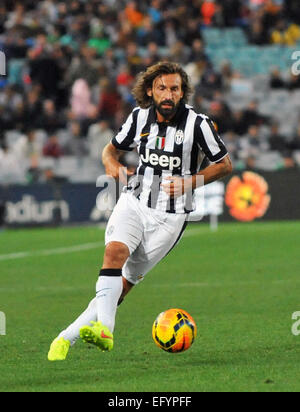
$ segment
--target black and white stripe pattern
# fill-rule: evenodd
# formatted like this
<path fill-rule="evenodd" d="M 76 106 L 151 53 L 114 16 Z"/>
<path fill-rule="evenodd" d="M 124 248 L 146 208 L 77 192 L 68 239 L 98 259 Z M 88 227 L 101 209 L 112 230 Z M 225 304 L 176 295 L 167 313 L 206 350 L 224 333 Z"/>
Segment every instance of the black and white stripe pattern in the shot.
<path fill-rule="evenodd" d="M 212 122 L 207 116 L 195 113 L 191 106 L 181 104 L 174 118 L 168 123 L 158 124 L 156 116 L 155 108 L 151 107 L 147 109 L 135 108 L 116 136 L 111 140 L 117 149 L 128 151 L 137 149 L 140 159 L 136 174 L 130 181 L 127 190 L 131 190 L 138 199 L 146 205 L 170 213 L 186 213 L 193 210 L 191 196 L 186 194 L 174 200 L 169 198 L 167 194 L 161 189 L 161 184 L 167 176 L 189 176 L 197 173 L 205 157 L 211 162 L 218 162 L 227 155 L 227 151 Z M 165 143 L 163 149 L 156 149 L 157 136 L 165 135 Z"/>

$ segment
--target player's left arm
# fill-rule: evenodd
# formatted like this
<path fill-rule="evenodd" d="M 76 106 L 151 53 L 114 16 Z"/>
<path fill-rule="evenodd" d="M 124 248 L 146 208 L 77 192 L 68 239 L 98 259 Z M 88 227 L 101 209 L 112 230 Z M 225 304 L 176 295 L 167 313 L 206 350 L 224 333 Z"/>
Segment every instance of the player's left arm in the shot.
<path fill-rule="evenodd" d="M 208 117 L 203 115 L 199 115 L 195 123 L 195 139 L 211 163 L 210 165 L 192 177 L 191 188 L 195 189 L 201 186 L 206 185 L 215 181 L 223 178 L 231 173 L 233 168 L 231 160 L 224 143 L 217 131 L 215 123 Z"/>
<path fill-rule="evenodd" d="M 223 178 L 232 173 L 233 169 L 232 162 L 228 153 L 224 158 L 219 161 L 215 163 L 210 165 L 195 175 L 191 176 L 191 182 L 190 182 L 192 189 L 196 189 L 197 187 L 211 183 L 215 181 Z"/>
<path fill-rule="evenodd" d="M 179 176 L 171 176 L 166 178 L 165 180 L 169 180 L 171 182 L 168 184 L 163 184 L 163 188 L 167 194 L 171 197 L 176 198 L 183 195 L 183 194 L 202 186 L 206 185 L 215 181 L 223 178 L 231 173 L 233 169 L 231 160 L 229 155 L 227 154 L 224 158 L 219 161 L 215 163 L 210 165 L 195 175 L 183 178 Z"/>

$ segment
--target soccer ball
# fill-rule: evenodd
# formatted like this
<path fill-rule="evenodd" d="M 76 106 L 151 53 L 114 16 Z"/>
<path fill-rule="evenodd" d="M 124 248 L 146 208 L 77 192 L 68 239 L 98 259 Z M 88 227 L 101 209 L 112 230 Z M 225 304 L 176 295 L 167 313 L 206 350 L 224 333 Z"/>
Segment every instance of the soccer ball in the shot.
<path fill-rule="evenodd" d="M 196 337 L 197 329 L 195 322 L 191 316 L 185 311 L 181 309 L 170 309 L 159 314 L 154 323 L 152 329 L 152 336 L 154 341 L 157 346 L 165 351 L 173 353 L 183 352 L 190 348 Z"/>

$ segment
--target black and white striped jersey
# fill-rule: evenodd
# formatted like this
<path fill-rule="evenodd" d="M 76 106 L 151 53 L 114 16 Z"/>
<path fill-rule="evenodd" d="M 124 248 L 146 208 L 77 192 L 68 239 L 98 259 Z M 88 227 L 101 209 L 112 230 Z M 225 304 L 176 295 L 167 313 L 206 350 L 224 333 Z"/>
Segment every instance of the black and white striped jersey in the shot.
<path fill-rule="evenodd" d="M 139 155 L 139 164 L 136 171 L 136 175 L 131 178 L 126 190 L 132 192 L 141 202 L 149 207 L 170 213 L 188 213 L 194 210 L 193 199 L 193 194 L 185 194 L 175 199 L 170 198 L 162 189 L 161 185 L 165 177 L 175 175 L 184 177 L 196 174 L 205 158 L 212 162 L 218 162 L 227 155 L 227 151 L 212 122 L 206 115 L 196 113 L 191 106 L 181 103 L 175 116 L 169 123 L 158 123 L 154 105 L 147 109 L 135 108 L 116 136 L 110 141 L 117 149 L 128 151 L 136 149 Z"/>

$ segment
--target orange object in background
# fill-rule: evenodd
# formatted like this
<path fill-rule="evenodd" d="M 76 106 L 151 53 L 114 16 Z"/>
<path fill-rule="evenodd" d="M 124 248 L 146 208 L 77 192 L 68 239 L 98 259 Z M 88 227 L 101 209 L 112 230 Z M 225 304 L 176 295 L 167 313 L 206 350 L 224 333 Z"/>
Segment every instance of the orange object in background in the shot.
<path fill-rule="evenodd" d="M 133 1 L 128 3 L 125 9 L 125 14 L 128 20 L 132 26 L 137 27 L 141 25 L 144 17 L 142 13 L 137 10 L 137 7 L 135 2 Z"/>
<path fill-rule="evenodd" d="M 207 25 L 211 25 L 212 23 L 212 19 L 216 11 L 216 6 L 214 2 L 210 1 L 205 1 L 201 7 L 201 13 L 204 19 L 204 23 Z"/>
<path fill-rule="evenodd" d="M 268 209 L 271 201 L 271 197 L 268 193 L 268 185 L 265 179 L 261 176 L 255 173 L 247 171 L 242 174 L 242 177 L 236 176 L 232 177 L 227 186 L 225 202 L 229 208 L 229 212 L 235 219 L 246 222 L 249 222 L 264 216 Z"/>

